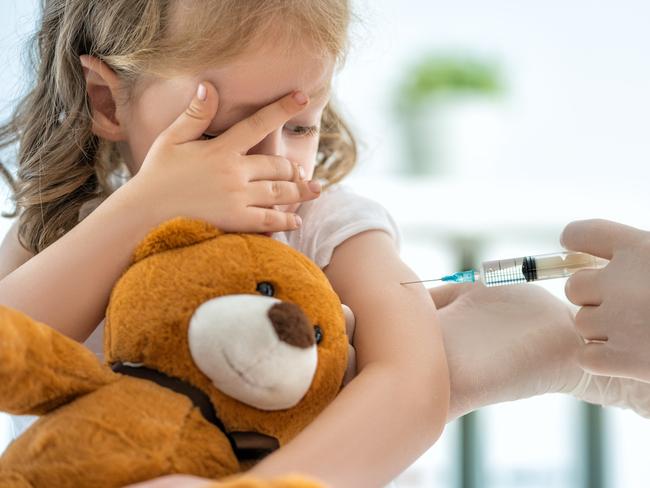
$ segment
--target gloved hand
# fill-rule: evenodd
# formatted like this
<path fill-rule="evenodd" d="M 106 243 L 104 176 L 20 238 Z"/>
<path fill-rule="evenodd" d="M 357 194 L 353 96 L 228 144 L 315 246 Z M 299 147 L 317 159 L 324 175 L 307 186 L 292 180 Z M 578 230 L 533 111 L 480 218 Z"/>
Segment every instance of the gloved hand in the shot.
<path fill-rule="evenodd" d="M 590 373 L 627 378 L 650 382 L 650 233 L 620 224 L 603 220 L 585 220 L 571 223 L 564 229 L 561 240 L 566 249 L 585 252 L 611 261 L 605 268 L 598 270 L 583 270 L 573 275 L 566 283 L 566 295 L 571 302 L 582 307 L 576 314 L 576 329 L 587 342 L 580 347 L 577 356 L 580 366 Z"/>
<path fill-rule="evenodd" d="M 573 316 L 569 306 L 536 285 L 519 285 L 487 288 L 479 284 L 467 285 L 456 284 L 433 288 L 428 291 L 436 304 L 447 355 L 451 387 L 450 407 L 447 422 L 451 421 L 469 412 L 491 404 L 522 399 L 546 393 L 566 393 L 584 401 L 605 406 L 615 406 L 632 409 L 639 415 L 650 418 L 650 384 L 635 380 L 593 375 L 586 372 L 577 364 L 576 352 L 585 344 L 575 330 Z M 344 385 L 355 376 L 355 349 L 350 345 L 349 360 Z M 355 322 L 353 312 L 344 305 L 348 338 L 352 343 Z"/>
<path fill-rule="evenodd" d="M 650 384 L 617 378 L 600 377 L 584 372 L 577 363 L 576 352 L 584 343 L 574 329 L 573 315 L 568 306 L 545 290 L 535 285 L 519 285 L 487 288 L 479 284 L 468 285 L 451 285 L 429 289 L 430 293 L 439 310 L 438 315 L 443 333 L 451 383 L 451 399 L 448 421 L 487 405 L 525 398 L 546 393 L 568 393 L 580 399 L 593 403 L 632 408 L 639 414 L 650 418 Z"/>
<path fill-rule="evenodd" d="M 567 306 L 545 290 L 535 285 L 518 285 L 489 288 L 479 284 L 459 285 L 455 284 L 429 289 L 436 306 L 443 334 L 450 374 L 451 400 L 448 421 L 481 407 L 500 402 L 521 399 L 550 392 L 571 391 L 579 382 L 583 374 L 572 355 L 582 342 L 573 329 L 573 315 Z"/>

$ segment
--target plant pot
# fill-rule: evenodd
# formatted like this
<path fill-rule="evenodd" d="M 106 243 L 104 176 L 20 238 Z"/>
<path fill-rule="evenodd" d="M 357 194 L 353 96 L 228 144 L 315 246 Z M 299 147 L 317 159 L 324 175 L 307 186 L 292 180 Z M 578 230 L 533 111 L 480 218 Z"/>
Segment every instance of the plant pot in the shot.
<path fill-rule="evenodd" d="M 452 94 L 430 97 L 402 117 L 402 128 L 405 160 L 401 167 L 403 172 L 412 175 L 426 175 L 462 178 L 485 176 L 497 169 L 502 156 L 506 137 L 505 112 L 503 105 L 495 98 L 479 94 Z"/>

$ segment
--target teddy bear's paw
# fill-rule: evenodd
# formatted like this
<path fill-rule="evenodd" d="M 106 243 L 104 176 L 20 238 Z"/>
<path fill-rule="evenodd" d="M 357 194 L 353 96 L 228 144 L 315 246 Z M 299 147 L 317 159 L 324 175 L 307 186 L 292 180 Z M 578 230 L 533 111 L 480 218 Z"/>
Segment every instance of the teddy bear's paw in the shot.
<path fill-rule="evenodd" d="M 30 483 L 21 475 L 19 473 L 11 472 L 0 471 L 0 487 L 5 488 L 33 488 L 33 485 Z"/>

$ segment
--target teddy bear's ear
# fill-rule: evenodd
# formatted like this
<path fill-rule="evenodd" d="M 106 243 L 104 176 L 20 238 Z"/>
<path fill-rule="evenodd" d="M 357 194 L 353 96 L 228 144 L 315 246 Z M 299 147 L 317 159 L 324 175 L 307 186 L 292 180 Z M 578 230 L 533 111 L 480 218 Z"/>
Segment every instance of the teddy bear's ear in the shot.
<path fill-rule="evenodd" d="M 135 251 L 133 257 L 133 263 L 137 262 L 145 258 L 154 254 L 173 249 L 193 245 L 220 235 L 224 233 L 207 222 L 181 217 L 177 217 L 160 225 L 150 232 L 138 246 Z"/>

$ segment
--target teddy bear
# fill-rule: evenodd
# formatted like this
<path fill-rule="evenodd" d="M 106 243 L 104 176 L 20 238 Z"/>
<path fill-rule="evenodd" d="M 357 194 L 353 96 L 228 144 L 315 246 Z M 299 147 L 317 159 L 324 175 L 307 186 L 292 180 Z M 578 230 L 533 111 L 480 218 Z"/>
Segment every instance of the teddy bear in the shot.
<path fill-rule="evenodd" d="M 225 233 L 205 222 L 178 217 L 153 229 L 135 250 L 131 264 L 114 286 L 106 312 L 104 347 L 106 365 L 100 363 L 90 350 L 50 328 L 9 307 L 0 307 L 0 410 L 16 414 L 32 414 L 42 416 L 25 433 L 14 441 L 0 458 L 0 487 L 117 487 L 177 472 L 218 480 L 239 473 L 293 438 L 329 404 L 340 390 L 347 363 L 348 345 L 341 303 L 322 271 L 310 259 L 288 246 L 264 235 Z M 319 484 L 302 478 L 288 478 L 267 486 L 311 487 Z M 264 481 L 240 481 L 233 477 L 232 486 L 267 487 Z"/>

